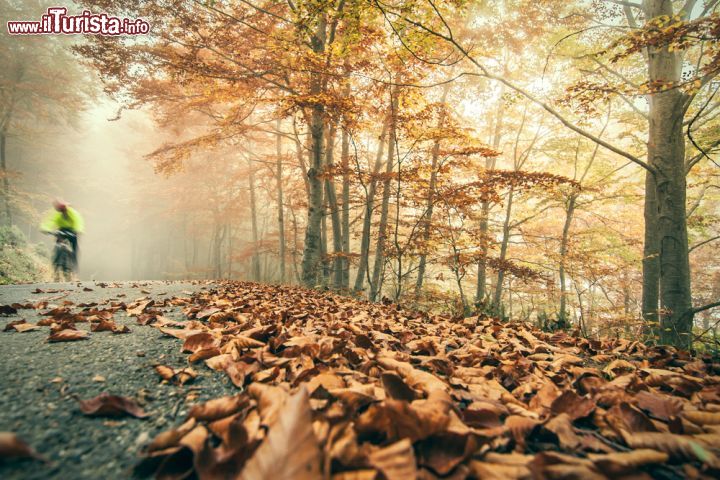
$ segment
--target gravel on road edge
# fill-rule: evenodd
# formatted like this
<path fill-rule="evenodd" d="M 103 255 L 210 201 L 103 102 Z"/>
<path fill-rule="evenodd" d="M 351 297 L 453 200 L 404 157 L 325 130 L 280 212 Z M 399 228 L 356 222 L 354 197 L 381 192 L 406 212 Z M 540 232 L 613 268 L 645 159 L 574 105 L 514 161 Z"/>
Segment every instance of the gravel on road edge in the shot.
<path fill-rule="evenodd" d="M 187 366 L 187 355 L 180 352 L 181 341 L 164 335 L 155 328 L 139 325 L 122 310 L 113 316 L 116 323 L 130 327 L 131 333 L 92 332 L 89 340 L 61 343 L 46 343 L 50 328 L 24 332 L 1 332 L 8 322 L 22 318 L 33 324 L 42 317 L 41 311 L 22 309 L 15 315 L 0 317 L 0 431 L 14 432 L 47 459 L 46 463 L 35 460 L 14 460 L 0 464 L 0 479 L 114 479 L 131 478 L 139 449 L 158 433 L 181 421 L 187 413 L 189 402 L 197 403 L 219 396 L 238 393 L 226 377 L 200 365 L 196 369 L 200 374 L 194 382 L 181 386 L 161 382 L 153 367 L 157 364 L 179 367 Z M 156 299 L 182 296 L 209 286 L 183 282 L 132 282 L 104 285 L 94 282 L 0 286 L 0 304 L 35 302 L 52 298 L 51 304 L 60 304 L 64 299 L 77 303 L 120 301 L 128 303 L 145 296 Z M 74 395 L 87 400 L 103 392 L 138 399 L 150 415 L 147 419 L 87 417 L 81 413 Z M 168 319 L 183 319 L 179 307 L 163 309 Z M 32 293 L 36 290 L 61 290 L 56 293 Z M 78 329 L 89 329 L 88 324 L 78 324 Z"/>

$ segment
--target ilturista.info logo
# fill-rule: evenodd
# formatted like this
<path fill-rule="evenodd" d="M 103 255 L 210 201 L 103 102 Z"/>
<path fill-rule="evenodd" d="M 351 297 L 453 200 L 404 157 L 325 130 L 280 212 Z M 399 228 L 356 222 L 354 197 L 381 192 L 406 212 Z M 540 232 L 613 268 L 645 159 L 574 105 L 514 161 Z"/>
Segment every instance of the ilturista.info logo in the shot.
<path fill-rule="evenodd" d="M 42 35 L 65 34 L 82 34 L 116 36 L 121 35 L 141 35 L 149 33 L 150 29 L 149 23 L 140 18 L 133 19 L 116 17 L 103 13 L 96 14 L 86 10 L 77 15 L 68 15 L 67 7 L 50 7 L 41 17 L 39 21 L 27 21 L 19 20 L 7 22 L 7 32 L 12 35 Z"/>

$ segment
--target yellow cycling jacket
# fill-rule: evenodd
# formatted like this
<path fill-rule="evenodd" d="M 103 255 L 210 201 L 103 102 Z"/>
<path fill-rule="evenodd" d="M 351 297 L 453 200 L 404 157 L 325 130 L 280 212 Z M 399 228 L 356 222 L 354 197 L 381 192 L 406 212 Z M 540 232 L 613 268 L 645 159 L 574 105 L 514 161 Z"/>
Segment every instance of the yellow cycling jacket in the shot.
<path fill-rule="evenodd" d="M 82 233 L 84 229 L 84 222 L 82 216 L 74 209 L 68 206 L 65 213 L 54 210 L 48 211 L 40 226 L 41 230 L 47 232 L 56 231 L 62 229 L 69 229 L 76 233 Z"/>

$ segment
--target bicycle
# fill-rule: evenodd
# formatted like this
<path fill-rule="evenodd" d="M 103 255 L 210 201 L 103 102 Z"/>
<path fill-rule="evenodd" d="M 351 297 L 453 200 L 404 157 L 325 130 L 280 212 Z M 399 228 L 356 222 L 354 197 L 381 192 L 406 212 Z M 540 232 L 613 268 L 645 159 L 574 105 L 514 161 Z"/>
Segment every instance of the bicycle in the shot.
<path fill-rule="evenodd" d="M 76 260 L 72 245 L 76 237 L 75 233 L 65 230 L 50 232 L 57 239 L 53 249 L 52 260 L 54 276 L 56 282 L 62 279 L 67 282 L 72 280 L 72 276 L 76 265 Z"/>

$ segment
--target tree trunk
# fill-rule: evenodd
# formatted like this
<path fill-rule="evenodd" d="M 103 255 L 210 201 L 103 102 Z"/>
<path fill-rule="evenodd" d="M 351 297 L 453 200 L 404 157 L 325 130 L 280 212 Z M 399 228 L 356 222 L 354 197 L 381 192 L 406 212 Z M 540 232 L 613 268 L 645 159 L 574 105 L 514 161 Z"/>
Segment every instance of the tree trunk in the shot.
<path fill-rule="evenodd" d="M 4 213 L 4 225 L 8 227 L 12 226 L 12 219 L 10 201 L 10 189 L 8 173 L 6 161 L 6 150 L 7 132 L 3 130 L 0 134 L 0 168 L 3 180 L 3 191 Z"/>
<path fill-rule="evenodd" d="M 645 334 L 657 339 L 659 335 L 659 296 L 660 270 L 659 237 L 657 236 L 658 222 L 657 212 L 658 208 L 655 176 L 650 172 L 646 172 L 645 180 L 644 219 L 645 223 L 643 256 L 642 265 L 642 314 L 646 325 Z"/>
<path fill-rule="evenodd" d="M 385 143 L 385 139 L 387 132 L 388 122 L 384 122 L 380 137 L 374 165 L 371 174 L 370 183 L 365 204 L 365 213 L 363 221 L 363 228 L 361 238 L 361 248 L 358 269 L 353 290 L 356 292 L 362 291 L 369 264 L 369 254 L 371 225 L 377 184 L 376 176 L 379 172 L 381 166 Z"/>
<path fill-rule="evenodd" d="M 646 241 L 655 242 L 659 249 L 661 326 L 660 341 L 686 349 L 691 346 L 693 321 L 686 213 L 686 191 L 685 146 L 683 134 L 684 104 L 687 95 L 676 88 L 671 88 L 650 95 L 649 112 L 648 161 L 656 170 L 655 180 L 657 208 L 657 227 L 655 231 L 646 231 Z M 681 80 L 682 59 L 678 52 L 669 52 L 667 46 L 648 48 L 648 68 L 650 85 L 676 84 Z M 663 15 L 673 16 L 672 2 L 668 0 L 646 0 L 646 11 L 649 19 Z M 647 293 L 650 301 L 653 294 Z"/>
<path fill-rule="evenodd" d="M 248 155 L 248 160 L 249 172 L 248 176 L 250 197 L 251 223 L 252 232 L 253 250 L 251 262 L 251 272 L 252 280 L 256 281 L 260 281 L 260 261 L 258 247 L 259 240 L 257 220 L 257 211 L 255 185 L 254 166 L 252 162 L 252 158 Z"/>
<path fill-rule="evenodd" d="M 276 154 L 277 158 L 276 163 L 277 191 L 278 213 L 279 270 L 280 283 L 285 283 L 286 279 L 286 265 L 285 261 L 286 255 L 285 230 L 284 213 L 284 207 L 282 181 L 283 172 L 282 163 L 282 137 L 280 133 L 281 125 L 281 119 L 277 119 Z"/>
<path fill-rule="evenodd" d="M 560 324 L 564 325 L 567 319 L 567 298 L 566 275 L 565 267 L 566 263 L 570 229 L 572 222 L 577 198 L 577 194 L 573 193 L 569 197 L 566 210 L 566 217 L 562 233 L 560 249 L 559 274 L 560 284 L 560 299 L 559 320 Z"/>
<path fill-rule="evenodd" d="M 376 301 L 378 295 L 382 289 L 382 273 L 384 269 L 384 249 L 386 238 L 389 208 L 391 178 L 394 162 L 394 156 L 396 145 L 396 119 L 397 99 L 396 92 L 391 91 L 391 110 L 387 157 L 385 175 L 383 182 L 383 190 L 380 221 L 378 228 L 378 236 L 375 254 L 372 278 L 370 288 L 370 301 Z"/>
<path fill-rule="evenodd" d="M 298 231 L 297 220 L 294 209 L 291 202 L 289 206 L 289 211 L 291 215 L 292 219 L 293 235 L 293 243 L 294 247 L 292 250 L 291 254 L 293 269 L 295 276 L 295 281 L 300 284 L 302 280 L 301 274 L 298 268 L 297 253 L 299 252 Z"/>
<path fill-rule="evenodd" d="M 328 259 L 328 251 L 327 247 L 328 243 L 327 214 L 327 191 L 326 188 L 324 192 L 323 213 L 321 224 L 321 249 L 320 253 L 321 261 L 321 278 L 320 285 L 325 287 L 329 284 L 330 272 L 330 267 Z"/>
<path fill-rule="evenodd" d="M 434 140 L 431 156 L 431 169 L 428 190 L 425 215 L 421 237 L 423 244 L 423 249 L 419 259 L 418 270 L 414 294 L 417 299 L 420 296 L 424 280 L 427 258 L 427 244 L 429 243 L 434 203 L 434 195 L 437 179 L 437 165 L 439 160 L 440 144 L 440 136 Z M 440 101 L 442 110 L 438 118 L 437 127 L 438 131 L 443 128 L 447 115 L 447 109 L 445 104 L 451 83 L 445 85 Z"/>
<path fill-rule="evenodd" d="M 514 191 L 513 187 L 511 185 L 508 195 L 508 200 L 505 219 L 503 225 L 503 234 L 499 259 L 500 259 L 500 267 L 498 271 L 497 280 L 493 300 L 493 305 L 499 310 L 501 304 L 504 275 L 504 271 L 502 267 L 502 262 L 506 259 L 510 233 L 510 222 L 512 214 L 512 207 Z"/>
<path fill-rule="evenodd" d="M 333 253 L 332 284 L 333 288 L 338 289 L 342 288 L 343 266 L 342 255 L 343 251 L 342 238 L 343 235 L 341 227 L 340 210 L 337 199 L 334 177 L 334 144 L 336 132 L 336 128 L 334 124 L 329 129 L 327 140 L 326 161 L 327 171 L 327 176 L 325 182 L 328 206 L 331 220 L 333 247 Z"/>
<path fill-rule="evenodd" d="M 480 257 L 478 261 L 478 269 L 475 299 L 476 304 L 479 304 L 485 300 L 487 279 L 486 260 L 489 248 L 489 241 L 488 236 L 490 203 L 487 201 L 483 201 L 481 207 L 480 232 L 481 243 L 480 246 Z M 495 125 L 492 142 L 492 148 L 496 151 L 499 147 L 502 139 L 503 117 L 504 110 L 502 107 L 505 88 L 502 84 L 500 91 L 500 95 L 496 112 Z M 486 157 L 485 168 L 489 170 L 495 167 L 495 157 Z"/>
<path fill-rule="evenodd" d="M 345 289 L 349 288 L 349 273 L 350 265 L 349 261 L 350 247 L 350 178 L 349 155 L 349 136 L 346 125 L 342 129 L 341 150 L 342 184 L 342 249 L 343 255 L 341 265 L 342 272 L 341 277 L 341 287 Z"/>
<path fill-rule="evenodd" d="M 321 226 L 323 215 L 323 182 L 319 176 L 322 172 L 323 160 L 324 122 L 325 112 L 324 105 L 318 102 L 313 105 L 310 123 L 310 130 L 312 143 L 310 167 L 307 174 L 309 186 L 308 215 L 302 263 L 302 283 L 308 287 L 314 287 L 318 282 L 318 277 L 321 260 Z M 313 52 L 319 55 L 323 54 L 325 49 L 327 20 L 324 14 L 319 17 L 317 29 L 311 40 Z M 322 95 L 323 85 L 321 74 L 311 73 L 310 96 Z"/>

